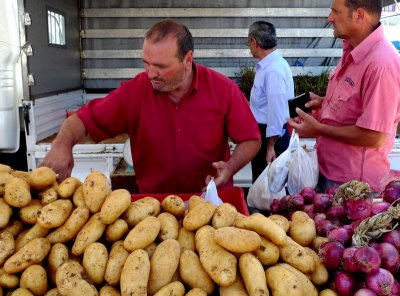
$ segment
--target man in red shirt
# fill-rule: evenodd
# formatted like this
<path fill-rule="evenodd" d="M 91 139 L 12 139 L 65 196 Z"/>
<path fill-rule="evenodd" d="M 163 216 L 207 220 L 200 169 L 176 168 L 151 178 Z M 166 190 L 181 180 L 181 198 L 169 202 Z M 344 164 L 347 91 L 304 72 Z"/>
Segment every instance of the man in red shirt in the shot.
<path fill-rule="evenodd" d="M 195 64 L 193 60 L 193 42 L 191 34 L 184 25 L 176 21 L 168 19 L 157 23 L 146 33 L 143 48 L 143 59 L 145 71 L 123 84 L 104 98 L 92 100 L 65 121 L 42 164 L 54 169 L 62 180 L 71 174 L 73 163 L 72 147 L 87 133 L 97 142 L 124 132 L 129 134 L 133 161 L 138 187 L 142 193 L 172 193 L 197 192 L 203 189 L 213 175 L 216 184 L 219 188 L 233 184 L 233 175 L 254 157 L 260 146 L 260 135 L 257 124 L 243 95 L 236 84 L 226 77 L 203 66 Z M 231 156 L 227 138 L 237 144 Z"/>

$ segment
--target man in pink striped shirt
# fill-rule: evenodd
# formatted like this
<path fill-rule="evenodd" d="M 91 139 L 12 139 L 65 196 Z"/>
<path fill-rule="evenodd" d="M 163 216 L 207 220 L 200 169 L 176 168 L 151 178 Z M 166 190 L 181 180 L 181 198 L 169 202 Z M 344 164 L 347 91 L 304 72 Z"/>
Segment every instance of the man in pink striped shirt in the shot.
<path fill-rule="evenodd" d="M 319 190 L 323 191 L 330 186 L 339 184 L 352 180 L 359 180 L 369 183 L 373 191 L 381 191 L 383 178 L 389 174 L 390 166 L 388 155 L 393 146 L 397 125 L 400 119 L 400 57 L 390 42 L 386 40 L 380 20 L 382 8 L 382 1 L 372 0 L 333 0 L 328 20 L 333 26 L 335 37 L 343 39 L 343 54 L 336 68 L 330 75 L 326 96 L 322 98 L 312 93 L 312 101 L 307 104 L 314 109 L 321 108 L 321 116 L 319 121 L 300 110 L 297 110 L 299 117 L 288 120 L 292 127 L 303 137 L 316 137 L 317 141 L 316 147 L 318 155 L 320 174 Z"/>

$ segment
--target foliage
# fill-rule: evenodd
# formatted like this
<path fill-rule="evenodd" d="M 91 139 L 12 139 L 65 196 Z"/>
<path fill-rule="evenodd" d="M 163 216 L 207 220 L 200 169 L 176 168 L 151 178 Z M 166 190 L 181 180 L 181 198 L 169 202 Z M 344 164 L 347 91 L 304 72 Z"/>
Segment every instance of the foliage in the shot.
<path fill-rule="evenodd" d="M 255 70 L 254 67 L 243 67 L 245 66 L 241 67 L 240 72 L 238 75 L 239 81 L 239 87 L 244 94 L 247 99 L 249 100 L 250 98 L 250 94 L 253 84 L 255 74 Z"/>

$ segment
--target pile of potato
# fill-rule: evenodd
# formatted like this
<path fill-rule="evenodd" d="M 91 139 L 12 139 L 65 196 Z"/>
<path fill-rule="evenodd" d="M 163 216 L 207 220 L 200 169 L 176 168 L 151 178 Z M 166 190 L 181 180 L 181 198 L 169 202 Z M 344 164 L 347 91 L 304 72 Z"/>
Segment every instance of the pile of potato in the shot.
<path fill-rule="evenodd" d="M 274 215 L 267 217 L 260 214 L 245 216 L 237 212 L 235 207 L 227 203 L 217 207 L 198 196 L 192 196 L 186 204 L 179 196 L 169 195 L 162 202 L 151 196 L 132 202 L 130 193 L 124 189 L 112 190 L 105 176 L 101 172 L 91 171 L 83 183 L 72 176 L 57 185 L 55 172 L 43 166 L 30 173 L 13 170 L 9 167 L 0 164 L 0 295 L 86 295 L 129 295 L 134 296 L 157 295 L 223 295 L 272 295 L 277 296 L 318 295 L 317 286 L 323 285 L 328 279 L 328 272 L 311 246 L 317 247 L 314 221 L 302 212 L 296 212 L 290 222 L 284 216 Z M 337 295 L 331 290 L 327 289 L 319 295 Z"/>

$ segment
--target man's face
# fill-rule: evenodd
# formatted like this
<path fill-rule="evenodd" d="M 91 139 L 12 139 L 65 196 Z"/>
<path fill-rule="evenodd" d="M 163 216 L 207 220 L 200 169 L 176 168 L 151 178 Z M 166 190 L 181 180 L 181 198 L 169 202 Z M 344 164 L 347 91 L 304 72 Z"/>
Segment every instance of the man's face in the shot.
<path fill-rule="evenodd" d="M 154 90 L 162 92 L 168 92 L 177 89 L 181 84 L 185 76 L 185 59 L 181 62 L 177 56 L 177 46 L 176 39 L 171 37 L 156 43 L 154 43 L 150 40 L 145 39 L 143 47 L 143 60 L 145 69 L 152 84 Z"/>
<path fill-rule="evenodd" d="M 336 38 L 347 39 L 351 36 L 354 29 L 355 23 L 354 16 L 355 18 L 355 12 L 351 12 L 349 8 L 345 5 L 346 0 L 333 0 L 331 7 L 331 11 L 328 17 L 328 22 L 332 23 L 334 32 L 334 35 Z"/>

